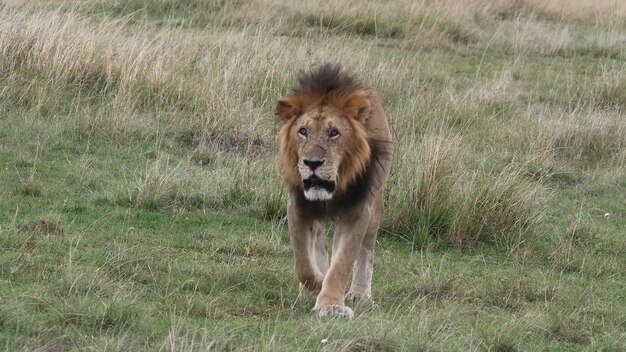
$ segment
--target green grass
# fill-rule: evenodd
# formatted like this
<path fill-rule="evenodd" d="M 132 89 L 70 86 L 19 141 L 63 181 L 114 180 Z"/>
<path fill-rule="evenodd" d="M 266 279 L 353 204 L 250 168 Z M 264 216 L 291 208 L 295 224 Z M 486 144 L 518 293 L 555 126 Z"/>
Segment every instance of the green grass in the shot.
<path fill-rule="evenodd" d="M 620 351 L 626 349 L 626 240 L 626 160 L 624 8 L 617 5 L 610 12 L 603 2 L 565 5 L 559 1 L 489 2 L 410 4 L 399 1 L 369 3 L 261 1 L 46 1 L 32 2 L 4 1 L 0 12 L 0 349 L 32 351 L 102 350 L 433 351 Z M 299 300 L 285 218 L 286 196 L 276 163 L 278 125 L 273 112 L 275 102 L 294 85 L 298 73 L 329 60 L 339 62 L 381 92 L 399 147 L 386 195 L 386 211 L 377 249 L 372 303 L 356 306 L 354 320 L 316 319 L 311 312 L 313 303 Z"/>

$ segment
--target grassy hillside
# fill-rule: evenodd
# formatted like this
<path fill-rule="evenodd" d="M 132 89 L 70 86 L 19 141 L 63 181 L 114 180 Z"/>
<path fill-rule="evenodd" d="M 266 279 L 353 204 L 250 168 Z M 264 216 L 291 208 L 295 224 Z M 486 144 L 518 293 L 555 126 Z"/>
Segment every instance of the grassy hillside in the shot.
<path fill-rule="evenodd" d="M 49 0 L 33 1 L 5 0 L 0 3 L 0 348 L 10 351 L 127 350 L 408 351 L 621 351 L 626 349 L 626 8 L 621 1 L 512 0 L 466 1 L 314 1 L 301 4 L 284 0 L 223 1 L 195 0 Z M 374 303 L 356 307 L 354 321 L 313 318 L 311 302 L 299 301 L 284 215 L 286 199 L 276 162 L 278 124 L 273 113 L 275 101 L 290 90 L 299 72 L 329 61 L 338 62 L 381 92 L 399 146 L 387 194 L 387 209 L 378 244 L 373 287 Z"/>

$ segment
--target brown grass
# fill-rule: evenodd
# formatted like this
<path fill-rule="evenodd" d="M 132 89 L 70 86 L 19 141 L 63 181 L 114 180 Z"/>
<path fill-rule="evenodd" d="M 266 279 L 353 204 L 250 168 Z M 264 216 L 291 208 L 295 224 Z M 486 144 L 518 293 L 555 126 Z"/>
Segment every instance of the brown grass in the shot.
<path fill-rule="evenodd" d="M 624 18 L 624 5 L 602 1 L 589 5 L 579 1 L 564 6 L 563 1 L 456 1 L 409 3 L 397 1 L 356 6 L 348 1 L 295 4 L 274 0 L 220 6 L 197 24 L 224 17 L 208 30 L 192 32 L 186 26 L 149 27 L 138 35 L 136 18 L 114 19 L 107 3 L 84 8 L 64 1 L 65 10 L 31 10 L 28 4 L 6 8 L 0 13 L 0 71 L 8 73 L 0 94 L 10 106 L 35 110 L 39 116 L 62 115 L 76 116 L 76 134 L 87 140 L 101 135 L 123 144 L 153 138 L 160 141 L 192 131 L 190 159 L 165 162 L 169 156 L 161 155 L 146 165 L 125 170 L 126 180 L 113 182 L 111 189 L 100 191 L 102 199 L 137 206 L 163 207 L 169 209 L 260 202 L 264 217 L 272 218 L 283 212 L 277 167 L 270 153 L 254 153 L 255 145 L 267 150 L 277 150 L 277 130 L 272 113 L 275 102 L 289 90 L 298 72 L 326 61 L 337 61 L 382 92 L 398 142 L 398 155 L 389 190 L 389 231 L 413 238 L 435 236 L 459 245 L 479 241 L 499 243 L 498 234 L 530 234 L 542 214 L 542 186 L 525 181 L 528 165 L 519 168 L 506 161 L 513 153 L 518 160 L 532 160 L 555 169 L 563 164 L 577 168 L 576 159 L 624 163 L 623 128 L 612 116 L 606 122 L 568 123 L 566 128 L 556 123 L 525 119 L 530 132 L 500 131 L 503 124 L 523 125 L 511 118 L 510 114 L 533 115 L 524 106 L 529 87 L 519 83 L 517 71 L 505 66 L 493 73 L 480 65 L 467 75 L 467 81 L 454 81 L 435 63 L 408 60 L 415 50 L 441 50 L 462 53 L 477 47 L 481 53 L 495 45 L 522 62 L 530 55 L 558 56 L 600 54 L 624 55 L 617 35 L 603 39 L 607 33 L 617 33 Z M 581 107 L 622 108 L 621 81 L 609 74 L 597 80 L 594 91 L 580 96 Z M 502 142 L 502 154 L 478 148 L 482 139 Z M 580 35 L 568 22 L 603 23 Z M 154 0 L 168 12 L 163 13 L 167 20 L 178 15 L 166 0 Z M 303 46 L 302 37 L 313 33 L 321 40 Z M 418 44 L 422 38 L 433 41 L 433 46 Z M 383 60 L 375 59 L 391 50 L 394 54 Z M 321 14 L 313 19 L 303 18 L 301 14 Z M 86 19 L 82 13 L 105 15 Z"/>

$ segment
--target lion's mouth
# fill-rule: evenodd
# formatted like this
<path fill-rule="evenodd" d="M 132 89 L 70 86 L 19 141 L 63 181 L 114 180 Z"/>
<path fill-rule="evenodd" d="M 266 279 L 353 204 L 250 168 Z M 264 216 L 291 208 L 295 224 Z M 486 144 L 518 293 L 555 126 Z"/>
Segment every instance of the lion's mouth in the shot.
<path fill-rule="evenodd" d="M 315 175 L 313 175 L 308 178 L 303 180 L 303 186 L 305 191 L 315 188 L 322 189 L 326 191 L 331 194 L 335 191 L 336 185 L 335 181 L 330 181 L 322 179 Z"/>

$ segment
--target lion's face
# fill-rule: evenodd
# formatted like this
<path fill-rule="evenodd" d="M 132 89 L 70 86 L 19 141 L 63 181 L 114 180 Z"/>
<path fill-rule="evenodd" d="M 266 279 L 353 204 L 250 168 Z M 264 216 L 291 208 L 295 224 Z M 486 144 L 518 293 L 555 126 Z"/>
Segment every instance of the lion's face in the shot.
<path fill-rule="evenodd" d="M 281 162 L 289 183 L 303 190 L 305 198 L 311 201 L 324 201 L 332 199 L 335 194 L 343 192 L 365 169 L 370 159 L 370 150 L 365 129 L 363 115 L 368 112 L 369 104 L 363 91 L 349 96 L 340 97 L 334 101 L 309 104 L 297 98 L 290 98 L 281 100 L 278 107 L 280 116 L 286 117 L 281 132 Z"/>
<path fill-rule="evenodd" d="M 336 189 L 339 176 L 339 168 L 342 162 L 348 142 L 353 138 L 353 130 L 348 120 L 342 117 L 340 112 L 333 108 L 327 106 L 320 109 L 308 112 L 299 117 L 291 127 L 289 132 L 297 144 L 297 151 L 298 157 L 297 168 L 300 176 L 305 197 L 313 201 L 331 199 Z"/>

